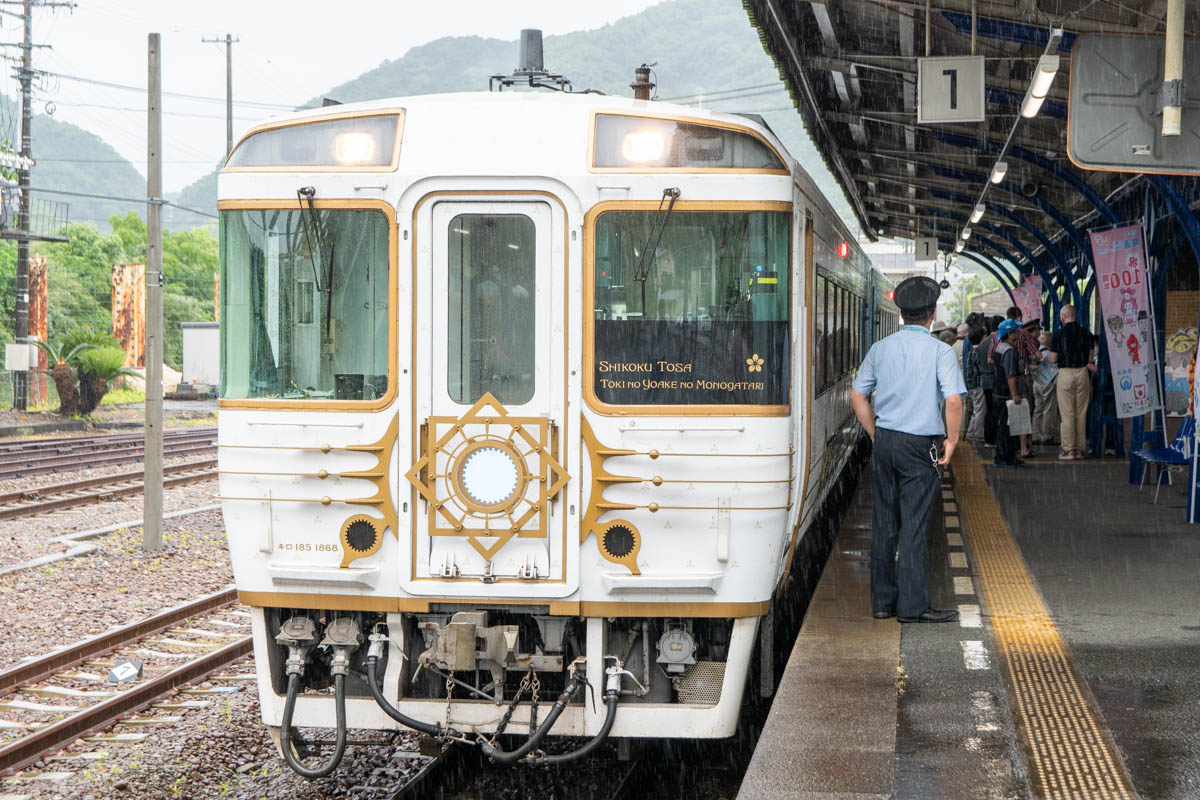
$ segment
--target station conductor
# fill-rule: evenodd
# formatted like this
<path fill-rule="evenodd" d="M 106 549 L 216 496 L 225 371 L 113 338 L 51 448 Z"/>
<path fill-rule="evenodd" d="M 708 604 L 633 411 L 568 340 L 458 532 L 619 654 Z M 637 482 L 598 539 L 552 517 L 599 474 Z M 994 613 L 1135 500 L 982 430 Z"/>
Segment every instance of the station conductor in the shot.
<path fill-rule="evenodd" d="M 904 328 L 872 345 L 853 383 L 850 399 L 856 416 L 873 441 L 873 515 L 870 563 L 870 589 L 873 617 L 883 619 L 897 616 L 900 622 L 950 622 L 958 618 L 958 611 L 933 609 L 930 604 L 927 533 L 932 503 L 941 483 L 940 468 L 949 463 L 958 440 L 962 414 L 962 395 L 967 391 L 953 348 L 930 334 L 940 290 L 938 283 L 926 276 L 903 279 L 892 295 L 904 321 Z M 874 409 L 869 398 L 874 394 Z"/>

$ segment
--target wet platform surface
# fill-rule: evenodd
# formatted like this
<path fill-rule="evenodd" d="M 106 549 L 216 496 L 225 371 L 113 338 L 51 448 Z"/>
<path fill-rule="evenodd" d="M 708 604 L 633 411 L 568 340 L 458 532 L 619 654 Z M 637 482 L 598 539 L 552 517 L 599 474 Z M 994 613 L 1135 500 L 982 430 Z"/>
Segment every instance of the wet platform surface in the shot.
<path fill-rule="evenodd" d="M 738 798 L 992 798 L 1079 797 L 1200 798 L 1200 526 L 1185 525 L 1183 488 L 1164 488 L 1156 507 L 1152 493 L 1127 484 L 1127 461 L 1056 462 L 1052 456 L 1015 471 L 991 469 L 989 451 L 958 454 L 930 533 L 933 605 L 960 608 L 960 622 L 937 625 L 876 621 L 869 615 L 870 475 L 868 469 L 846 514 Z"/>

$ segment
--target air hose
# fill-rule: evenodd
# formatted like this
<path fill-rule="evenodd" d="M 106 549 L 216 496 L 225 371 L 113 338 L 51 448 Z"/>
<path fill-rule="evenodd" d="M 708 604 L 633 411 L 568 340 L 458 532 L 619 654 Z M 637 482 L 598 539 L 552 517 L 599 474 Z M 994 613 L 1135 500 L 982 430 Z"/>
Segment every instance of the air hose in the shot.
<path fill-rule="evenodd" d="M 374 634 L 370 637 L 371 643 L 368 653 L 367 666 L 367 683 L 373 697 L 382 710 L 391 718 L 410 728 L 437 738 L 441 738 L 444 732 L 440 725 L 423 722 L 405 715 L 393 706 L 383 694 L 377 679 L 377 664 L 383 653 L 387 637 L 378 634 Z"/>
<path fill-rule="evenodd" d="M 549 755 L 541 756 L 529 762 L 533 765 L 556 765 L 572 761 L 588 755 L 602 744 L 607 738 L 615 722 L 618 699 L 617 692 L 605 691 L 605 703 L 607 707 L 607 713 L 601 728 L 594 737 L 577 750 L 559 755 Z"/>
<path fill-rule="evenodd" d="M 534 750 L 553 726 L 585 681 L 578 672 L 572 674 L 571 680 L 560 694 L 550 712 L 524 744 L 509 753 L 484 740 L 479 741 L 481 752 L 486 756 L 502 764 L 514 764 Z"/>
<path fill-rule="evenodd" d="M 335 676 L 336 741 L 333 755 L 325 764 L 313 769 L 305 767 L 296 753 L 291 738 L 292 720 L 301 679 L 299 672 L 291 672 L 288 678 L 287 695 L 282 719 L 281 734 L 281 747 L 285 760 L 291 769 L 301 776 L 310 780 L 327 776 L 337 768 L 345 752 L 347 735 L 345 701 L 345 676 L 340 674 Z"/>

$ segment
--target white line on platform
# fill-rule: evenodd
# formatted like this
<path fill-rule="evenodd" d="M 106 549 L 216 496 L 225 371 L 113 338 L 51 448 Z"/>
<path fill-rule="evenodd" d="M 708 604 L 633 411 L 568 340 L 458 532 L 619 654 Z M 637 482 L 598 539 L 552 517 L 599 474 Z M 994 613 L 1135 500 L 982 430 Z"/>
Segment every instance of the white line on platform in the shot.
<path fill-rule="evenodd" d="M 965 667 L 970 670 L 985 670 L 990 668 L 990 662 L 987 650 L 982 641 L 977 641 L 969 640 L 960 642 L 962 649 Z"/>
<path fill-rule="evenodd" d="M 952 569 L 966 569 L 967 567 L 966 554 L 960 551 L 949 552 L 949 562 Z"/>
<path fill-rule="evenodd" d="M 974 595 L 975 591 L 972 578 L 965 576 L 957 576 L 953 578 L 954 593 L 957 595 Z"/>
<path fill-rule="evenodd" d="M 956 528 L 960 527 L 960 521 L 958 515 L 947 515 L 945 518 L 945 524 L 947 527 Z"/>
<path fill-rule="evenodd" d="M 959 604 L 958 608 L 960 616 L 960 626 L 964 628 L 981 628 L 982 624 L 980 606 L 973 604 Z"/>
<path fill-rule="evenodd" d="M 960 533 L 947 533 L 947 542 L 949 546 L 956 547 L 963 547 L 963 542 L 962 537 Z"/>

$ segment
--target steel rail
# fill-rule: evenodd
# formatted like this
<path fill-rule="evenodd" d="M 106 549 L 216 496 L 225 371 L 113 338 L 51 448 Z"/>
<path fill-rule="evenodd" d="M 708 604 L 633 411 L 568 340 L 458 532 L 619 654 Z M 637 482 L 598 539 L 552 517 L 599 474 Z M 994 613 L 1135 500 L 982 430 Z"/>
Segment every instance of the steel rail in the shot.
<path fill-rule="evenodd" d="M 13 466 L 0 461 L 0 479 L 8 480 L 62 472 L 72 472 L 85 471 L 94 467 L 115 466 L 144 461 L 144 449 L 140 447 L 119 451 L 116 455 L 104 456 L 90 454 L 80 457 L 73 456 L 22 462 L 21 465 Z M 218 450 L 215 441 L 211 443 L 197 442 L 193 444 L 182 443 L 164 446 L 164 456 L 176 458 L 206 454 Z"/>
<path fill-rule="evenodd" d="M 51 724 L 0 748 L 0 774 L 22 768 L 88 734 L 108 727 L 121 717 L 139 711 L 178 688 L 201 680 L 252 652 L 252 636 L 246 636 L 219 649 L 203 655 L 192 661 Z"/>
<path fill-rule="evenodd" d="M 21 518 L 110 498 L 121 497 L 143 493 L 142 473 L 134 472 L 51 485 L 0 495 L 0 503 L 27 501 L 26 505 L 0 507 L 0 520 Z M 163 486 L 175 486 L 209 479 L 217 476 L 215 469 L 217 461 L 212 460 L 167 466 L 163 473 L 174 476 L 164 479 Z M 70 495 L 45 499 L 42 495 L 54 495 L 83 490 L 96 487 L 100 490 L 80 495 Z M 119 484 L 138 480 L 137 484 L 123 486 Z"/>
<path fill-rule="evenodd" d="M 23 440 L 5 443 L 0 443 L 0 454 L 14 453 L 25 453 L 53 447 L 83 447 L 128 442 L 143 442 L 145 437 L 139 432 L 78 437 L 61 437 Z M 166 437 L 216 436 L 217 429 L 213 427 L 174 429 L 165 432 Z"/>
<path fill-rule="evenodd" d="M 146 636 L 157 634 L 189 618 L 234 604 L 237 600 L 236 588 L 230 587 L 167 609 L 148 618 L 119 627 L 66 646 L 27 663 L 18 665 L 0 673 L 0 697 L 12 693 L 22 686 L 42 681 L 59 671 L 70 668 Z"/>

